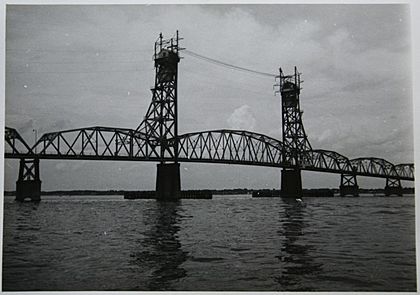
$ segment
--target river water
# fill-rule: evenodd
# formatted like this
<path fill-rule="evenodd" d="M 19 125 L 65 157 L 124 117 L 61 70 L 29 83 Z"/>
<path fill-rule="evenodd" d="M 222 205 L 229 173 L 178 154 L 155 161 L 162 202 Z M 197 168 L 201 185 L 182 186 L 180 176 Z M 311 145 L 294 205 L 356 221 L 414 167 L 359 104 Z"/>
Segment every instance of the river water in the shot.
<path fill-rule="evenodd" d="M 206 290 L 211 291 L 230 290 L 267 291 L 271 290 L 344 291 L 416 291 L 415 222 L 414 197 L 306 198 L 303 206 L 299 202 L 278 198 L 252 198 L 248 196 L 216 196 L 211 200 L 183 200 L 177 203 L 162 203 L 151 200 L 125 200 L 119 196 L 88 196 L 46 197 L 38 204 L 16 202 L 10 197 L 5 197 L 4 212 L 3 251 L 3 290 Z"/>

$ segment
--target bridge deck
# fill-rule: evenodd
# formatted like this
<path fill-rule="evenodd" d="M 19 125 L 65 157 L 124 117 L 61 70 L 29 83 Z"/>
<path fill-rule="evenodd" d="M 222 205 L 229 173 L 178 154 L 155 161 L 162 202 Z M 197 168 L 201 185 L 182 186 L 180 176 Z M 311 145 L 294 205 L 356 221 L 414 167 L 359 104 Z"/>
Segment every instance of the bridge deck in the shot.
<path fill-rule="evenodd" d="M 184 162 L 230 164 L 283 168 L 299 167 L 301 170 L 373 177 L 414 181 L 414 164 L 403 164 L 395 165 L 383 159 L 377 158 L 359 158 L 351 160 L 337 152 L 325 150 L 308 150 L 300 155 L 300 161 L 297 166 L 292 163 L 286 163 L 282 161 L 282 151 L 286 148 L 281 141 L 262 134 L 246 131 L 221 129 L 190 133 L 178 136 L 178 162 Z M 34 158 L 54 160 L 87 160 L 110 161 L 148 161 L 159 162 L 161 158 L 157 151 L 156 140 L 134 130 L 108 127 L 93 127 L 68 130 L 44 134 L 33 147 L 29 147 L 16 130 L 6 127 L 5 138 L 6 145 L 5 158 Z M 163 160 L 168 161 L 175 160 L 168 154 Z"/>

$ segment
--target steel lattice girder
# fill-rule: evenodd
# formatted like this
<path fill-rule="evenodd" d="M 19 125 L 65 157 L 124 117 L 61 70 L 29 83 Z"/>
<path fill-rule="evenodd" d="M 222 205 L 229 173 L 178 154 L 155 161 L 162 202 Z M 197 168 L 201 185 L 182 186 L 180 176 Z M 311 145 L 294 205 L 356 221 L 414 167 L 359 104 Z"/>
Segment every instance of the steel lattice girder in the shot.
<path fill-rule="evenodd" d="M 43 134 L 33 147 L 29 148 L 16 130 L 8 127 L 5 133 L 5 142 L 12 147 L 13 139 L 20 141 L 26 147 L 24 151 L 13 149 L 4 153 L 7 158 L 26 158 L 55 159 L 104 160 L 155 161 L 161 160 L 159 152 L 156 148 L 157 139 L 135 130 L 130 129 L 106 127 L 91 127 Z M 282 163 L 281 156 L 283 149 L 287 149 L 281 141 L 262 134 L 239 130 L 233 130 L 221 129 L 190 133 L 178 136 L 179 148 L 179 162 L 223 163 L 277 167 L 291 167 L 290 163 Z M 383 159 L 375 158 L 361 158 L 350 160 L 337 152 L 325 150 L 309 150 L 301 153 L 299 157 L 299 168 L 303 170 L 326 172 L 406 180 L 414 180 L 414 164 L 403 164 L 395 165 Z M 169 161 L 174 159 L 169 156 L 164 159 Z M 170 144 L 176 139 L 172 138 L 168 140 Z M 39 152 L 34 155 L 35 146 Z"/>
<path fill-rule="evenodd" d="M 302 113 L 300 109 L 300 103 L 299 96 L 301 88 L 301 83 L 300 74 L 295 66 L 295 71 L 293 75 L 284 75 L 281 68 L 279 69 L 280 73 L 275 79 L 279 79 L 279 84 L 274 86 L 279 86 L 279 90 L 276 92 L 281 94 L 282 129 L 283 138 L 282 136 L 283 143 L 288 149 L 283 150 L 282 158 L 283 162 L 286 162 L 298 167 L 301 160 L 302 151 L 313 150 L 307 138 L 302 120 Z"/>
<path fill-rule="evenodd" d="M 246 131 L 236 130 L 229 130 L 224 129 L 220 130 L 215 130 L 185 134 L 178 137 L 179 145 L 179 161 L 185 161 L 228 162 L 243 164 L 258 164 L 276 166 L 281 165 L 281 155 L 283 147 L 282 142 L 270 137 L 260 134 Z"/>
<path fill-rule="evenodd" d="M 37 147 L 39 151 L 38 154 L 43 157 L 56 156 L 66 158 L 80 158 L 89 157 L 87 158 L 97 157 L 101 159 L 137 158 L 155 158 L 159 156 L 156 150 L 156 145 L 151 144 L 157 140 L 147 135 L 135 130 L 129 129 L 106 127 L 98 127 L 82 128 L 44 134 L 37 142 L 33 148 Z"/>
<path fill-rule="evenodd" d="M 394 165 L 388 161 L 384 159 L 371 157 L 365 158 L 358 158 L 350 160 L 352 166 L 358 175 L 374 175 L 392 178 L 404 178 L 400 175 L 399 175 Z"/>
<path fill-rule="evenodd" d="M 395 169 L 400 177 L 410 178 L 414 179 L 414 164 L 397 164 L 399 165 L 395 165 Z"/>
<path fill-rule="evenodd" d="M 341 171 L 341 173 L 352 174 L 354 173 L 350 160 L 346 157 L 336 152 L 332 151 L 317 149 L 319 150 L 312 150 L 306 151 L 302 153 L 300 166 L 304 168 L 311 168 L 311 170 L 326 171 L 334 172 Z"/>
<path fill-rule="evenodd" d="M 154 142 L 155 146 L 159 146 L 160 157 L 162 162 L 168 157 L 176 161 L 178 157 L 178 150 L 177 141 L 168 141 L 172 138 L 177 138 L 178 134 L 177 115 L 177 87 L 178 65 L 180 59 L 178 53 L 179 50 L 178 45 L 179 42 L 178 33 L 175 38 L 163 40 L 162 33 L 159 38 L 155 43 L 154 55 L 155 67 L 155 85 L 152 91 L 152 101 L 143 120 L 136 130 L 144 133 L 152 135 L 159 140 Z"/>
<path fill-rule="evenodd" d="M 5 157 L 23 155 L 31 154 L 32 152 L 31 148 L 29 146 L 17 131 L 18 130 L 9 127 L 5 127 Z"/>

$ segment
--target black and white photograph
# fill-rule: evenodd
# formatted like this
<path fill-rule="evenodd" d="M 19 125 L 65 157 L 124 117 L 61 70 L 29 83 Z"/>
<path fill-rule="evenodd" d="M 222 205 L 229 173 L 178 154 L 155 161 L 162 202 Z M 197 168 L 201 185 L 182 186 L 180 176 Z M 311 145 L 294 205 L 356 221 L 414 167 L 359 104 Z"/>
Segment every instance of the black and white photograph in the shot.
<path fill-rule="evenodd" d="M 135 291 L 362 292 L 417 292 L 415 177 L 413 6 L 412 2 L 391 3 L 269 3 L 265 4 L 227 3 L 59 3 L 8 3 L 4 4 L 4 100 L 3 141 L 2 291 Z"/>

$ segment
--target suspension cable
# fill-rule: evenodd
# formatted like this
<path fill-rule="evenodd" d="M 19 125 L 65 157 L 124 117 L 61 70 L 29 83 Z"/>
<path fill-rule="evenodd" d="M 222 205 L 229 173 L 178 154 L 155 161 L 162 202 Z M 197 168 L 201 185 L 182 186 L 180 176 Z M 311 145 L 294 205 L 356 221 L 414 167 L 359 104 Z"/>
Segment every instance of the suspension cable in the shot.
<path fill-rule="evenodd" d="M 276 75 L 247 68 L 242 67 L 234 65 L 218 60 L 211 58 L 205 56 L 186 49 L 182 51 L 191 56 L 208 62 L 214 64 L 226 67 L 231 69 L 248 72 L 255 74 L 261 75 L 263 76 L 276 77 Z"/>

